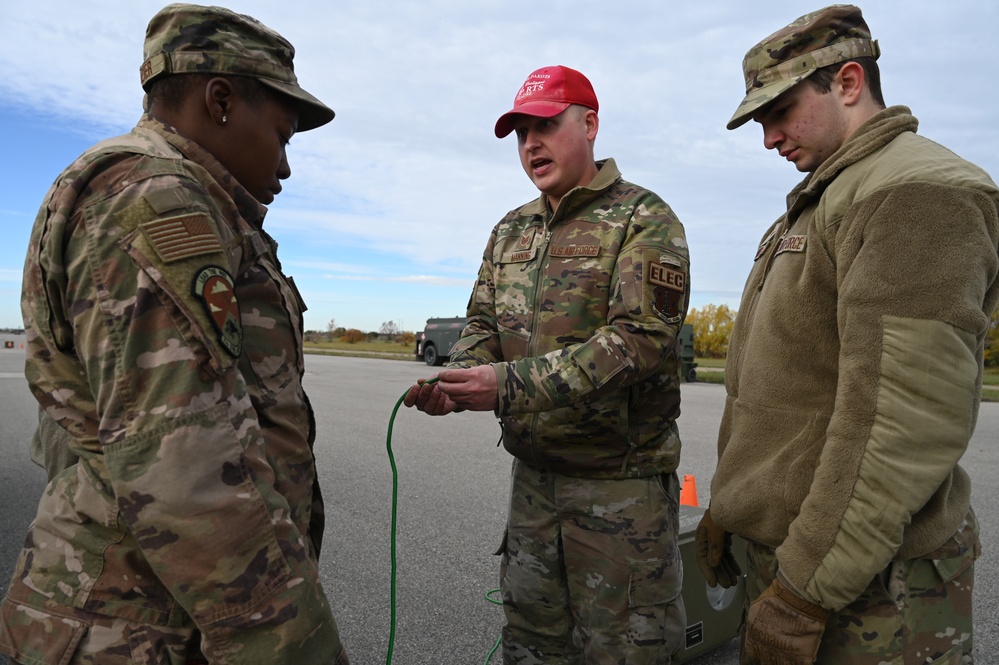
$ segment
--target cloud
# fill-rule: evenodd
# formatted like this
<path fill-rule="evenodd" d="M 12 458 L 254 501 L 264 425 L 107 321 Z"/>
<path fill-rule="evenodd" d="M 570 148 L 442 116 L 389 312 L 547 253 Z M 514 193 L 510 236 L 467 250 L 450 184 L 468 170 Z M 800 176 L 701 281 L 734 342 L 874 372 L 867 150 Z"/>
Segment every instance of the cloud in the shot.
<path fill-rule="evenodd" d="M 397 286 L 422 274 L 431 283 L 461 280 L 469 289 L 490 228 L 509 210 L 538 195 L 520 168 L 513 139 L 496 140 L 491 128 L 529 72 L 542 65 L 566 63 L 590 76 L 601 102 L 597 157 L 614 157 L 625 178 L 654 190 L 671 205 L 686 227 L 692 258 L 691 283 L 696 292 L 739 293 L 761 233 L 781 213 L 785 195 L 801 175 L 763 147 L 758 129 L 751 125 L 731 133 L 723 128 L 738 102 L 744 85 L 739 65 L 747 47 L 809 9 L 796 1 L 671 3 L 658 0 L 622 0 L 613 6 L 576 0 L 512 0 L 336 3 L 319 0 L 244 0 L 238 7 L 286 35 L 296 46 L 296 70 L 304 87 L 336 109 L 337 117 L 328 126 L 293 137 L 289 155 L 293 176 L 267 216 L 266 228 L 281 242 L 281 259 L 316 278 L 299 282 L 308 302 L 322 303 L 334 297 L 322 291 L 331 280 L 375 279 Z M 129 130 L 141 112 L 138 77 L 144 31 L 154 6 L 130 0 L 5 2 L 0 11 L 6 39 L 0 41 L 0 106 L 21 109 L 57 128 L 94 139 Z M 994 64 L 999 61 L 999 42 L 992 37 L 999 11 L 994 3 L 873 0 L 863 8 L 883 51 L 881 64 L 887 101 L 908 104 L 921 121 L 921 131 L 993 173 L 999 172 L 999 135 L 994 128 Z M 38 201 L 6 202 L 3 217 L 33 218 Z M 371 270 L 321 270 L 322 263 L 358 264 L 370 260 Z M 308 315 L 330 319 L 327 309 Z"/>

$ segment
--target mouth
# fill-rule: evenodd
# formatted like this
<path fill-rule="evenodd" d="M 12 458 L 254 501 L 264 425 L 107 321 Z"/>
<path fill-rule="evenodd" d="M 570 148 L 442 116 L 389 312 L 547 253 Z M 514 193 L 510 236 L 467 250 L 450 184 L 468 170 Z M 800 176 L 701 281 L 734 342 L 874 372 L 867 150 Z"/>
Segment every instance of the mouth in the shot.
<path fill-rule="evenodd" d="M 548 171 L 553 163 L 550 159 L 542 158 L 535 158 L 530 161 L 530 165 L 532 170 L 535 174 L 540 175 Z"/>
<path fill-rule="evenodd" d="M 264 205 L 268 205 L 274 201 L 276 195 L 281 191 L 281 187 L 275 188 L 268 188 L 264 190 L 259 190 L 259 192 L 253 195 L 258 202 Z"/>
<path fill-rule="evenodd" d="M 789 161 L 793 162 L 797 155 L 798 149 L 795 148 L 783 151 L 779 153 L 781 157 L 785 158 L 788 162 Z"/>

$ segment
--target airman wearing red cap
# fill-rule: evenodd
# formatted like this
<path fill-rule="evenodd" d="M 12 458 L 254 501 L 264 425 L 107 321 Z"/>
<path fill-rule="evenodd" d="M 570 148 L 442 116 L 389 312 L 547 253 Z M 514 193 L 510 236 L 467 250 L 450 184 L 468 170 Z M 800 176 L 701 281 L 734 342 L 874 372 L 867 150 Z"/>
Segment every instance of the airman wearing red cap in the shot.
<path fill-rule="evenodd" d="M 675 422 L 680 400 L 675 340 L 687 310 L 689 261 L 683 227 L 666 203 L 653 192 L 623 180 L 613 160 L 594 161 L 594 143 L 599 127 L 597 98 L 587 77 L 574 69 L 556 65 L 534 71 L 520 87 L 511 110 L 500 117 L 494 129 L 498 138 L 515 132 L 521 165 L 542 194 L 538 199 L 508 213 L 494 229 L 488 241 L 462 336 L 450 353 L 451 363 L 433 384 L 416 384 L 405 402 L 437 416 L 463 409 L 494 411 L 503 423 L 503 445 L 513 457 L 513 481 L 501 569 L 501 584 L 507 623 L 503 631 L 503 656 L 506 664 L 628 663 L 646 665 L 665 664 L 682 643 L 685 615 L 680 594 L 682 574 L 677 543 L 680 441 Z"/>

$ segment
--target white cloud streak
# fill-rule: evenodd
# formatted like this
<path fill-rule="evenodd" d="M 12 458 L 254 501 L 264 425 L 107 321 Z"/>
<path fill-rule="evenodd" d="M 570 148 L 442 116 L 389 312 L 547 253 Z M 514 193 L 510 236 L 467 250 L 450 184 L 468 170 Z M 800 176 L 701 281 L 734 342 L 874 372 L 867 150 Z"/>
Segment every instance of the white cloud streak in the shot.
<path fill-rule="evenodd" d="M 793 0 L 752 3 L 729 0 L 695 3 L 625 0 L 612 5 L 584 0 L 515 0 L 395 2 L 247 1 L 228 5 L 256 17 L 286 35 L 297 47 L 296 69 L 303 86 L 334 107 L 338 116 L 330 125 L 294 138 L 290 151 L 294 174 L 266 226 L 281 242 L 284 262 L 306 266 L 322 264 L 332 247 L 372 249 L 410 264 L 403 272 L 445 282 L 473 278 L 489 229 L 506 211 L 537 196 L 520 168 L 512 140 L 496 141 L 491 128 L 529 71 L 547 64 L 565 64 L 586 72 L 602 101 L 598 157 L 614 156 L 626 178 L 656 191 L 674 208 L 688 231 L 695 292 L 739 293 L 761 232 L 781 211 L 784 195 L 801 176 L 764 148 L 754 125 L 730 133 L 723 128 L 742 95 L 741 61 L 747 47 L 811 8 Z M 0 11 L 6 38 L 0 42 L 0 95 L 6 104 L 54 118 L 95 139 L 130 129 L 140 112 L 138 73 L 145 24 L 161 4 L 128 0 L 6 2 Z M 887 102 L 908 104 L 921 120 L 921 131 L 994 173 L 999 172 L 999 144 L 993 122 L 996 103 L 993 83 L 999 48 L 993 34 L 999 11 L 994 3 L 875 0 L 861 5 L 883 50 L 881 64 Z M 384 281 L 413 280 L 389 271 Z M 287 237 L 297 239 L 292 254 L 285 253 Z M 347 271 L 357 279 L 375 279 L 363 271 Z M 306 293 L 309 303 L 325 298 Z M 322 309 L 315 318 L 332 318 Z"/>

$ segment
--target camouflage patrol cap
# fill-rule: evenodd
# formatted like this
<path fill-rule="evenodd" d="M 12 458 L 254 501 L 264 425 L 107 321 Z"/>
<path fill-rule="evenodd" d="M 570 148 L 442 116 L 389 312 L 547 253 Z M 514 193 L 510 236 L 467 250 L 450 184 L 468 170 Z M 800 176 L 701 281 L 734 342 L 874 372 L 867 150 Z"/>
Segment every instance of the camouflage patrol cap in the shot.
<path fill-rule="evenodd" d="M 165 75 L 185 73 L 227 74 L 253 77 L 268 87 L 286 96 L 298 108 L 300 116 L 297 131 L 306 131 L 328 123 L 335 116 L 334 111 L 299 86 L 293 67 L 294 47 L 279 34 L 253 18 L 222 7 L 187 4 L 172 4 L 165 7 L 153 17 L 148 25 L 144 45 L 144 61 L 140 69 L 141 86 L 148 91 L 151 82 Z"/>
<path fill-rule="evenodd" d="M 746 95 L 727 125 L 728 130 L 735 129 L 749 120 L 753 113 L 815 72 L 819 68 L 866 56 L 877 58 L 881 53 L 876 40 L 872 40 L 870 31 L 858 7 L 850 5 L 833 5 L 803 16 L 764 39 L 748 51 L 742 64 L 746 83 Z"/>

